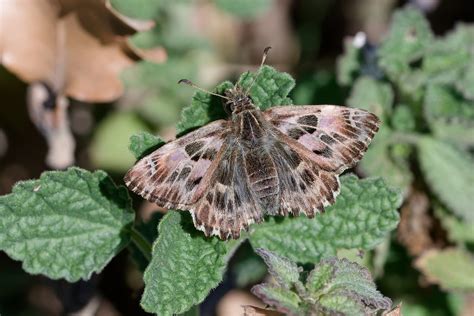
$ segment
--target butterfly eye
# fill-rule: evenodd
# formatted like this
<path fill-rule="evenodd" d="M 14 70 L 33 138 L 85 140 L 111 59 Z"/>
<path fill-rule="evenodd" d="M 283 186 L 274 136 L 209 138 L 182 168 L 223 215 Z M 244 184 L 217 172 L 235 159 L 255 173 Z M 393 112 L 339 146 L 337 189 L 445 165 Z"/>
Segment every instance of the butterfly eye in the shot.
<path fill-rule="evenodd" d="M 231 101 L 228 101 L 224 103 L 224 109 L 226 113 L 230 115 L 234 111 L 235 107 L 235 103 Z"/>

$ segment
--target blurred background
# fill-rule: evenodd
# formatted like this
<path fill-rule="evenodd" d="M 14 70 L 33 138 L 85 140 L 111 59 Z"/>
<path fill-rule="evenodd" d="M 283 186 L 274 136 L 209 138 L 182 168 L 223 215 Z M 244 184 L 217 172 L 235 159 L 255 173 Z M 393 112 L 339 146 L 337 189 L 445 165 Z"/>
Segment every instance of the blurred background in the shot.
<path fill-rule="evenodd" d="M 474 240 L 473 197 L 467 194 L 474 183 L 452 167 L 474 168 L 474 26 L 474 3 L 470 0 L 363 0 L 353 1 L 331 0 L 174 0 L 0 0 L 0 195 L 8 194 L 17 181 L 38 177 L 44 171 L 75 165 L 91 170 L 102 169 L 110 173 L 118 183 L 135 159 L 128 149 L 129 137 L 138 131 L 148 131 L 168 140 L 173 139 L 181 110 L 192 101 L 193 89 L 176 84 L 179 79 L 186 78 L 209 90 L 224 80 L 235 80 L 241 73 L 258 67 L 264 47 L 272 46 L 267 63 L 278 70 L 290 73 L 297 82 L 291 96 L 295 104 L 342 104 L 370 109 L 383 119 L 384 127 L 356 172 L 361 176 L 381 176 L 404 193 L 405 201 L 401 209 L 401 222 L 396 232 L 364 260 L 376 278 L 380 290 L 396 302 L 402 301 L 404 315 L 474 315 L 474 277 L 472 255 Z M 90 281 L 71 284 L 26 274 L 19 264 L 0 252 L 0 314 L 5 315 L 146 315 L 138 305 L 143 286 L 140 270 L 125 251 Z M 240 315 L 244 304 L 260 305 L 250 293 L 248 288 L 265 278 L 265 265 L 244 245 L 235 256 L 223 283 L 200 305 L 202 315 Z M 135 197 L 138 215 L 144 222 L 151 219 L 156 207 Z M 431 137 L 439 143 L 417 148 L 415 139 L 421 135 Z M 445 175 L 454 177 L 454 196 L 437 183 L 445 181 Z M 444 155 L 445 162 L 429 161 L 432 155 Z M 430 175 L 432 169 L 443 170 L 444 174 Z"/>

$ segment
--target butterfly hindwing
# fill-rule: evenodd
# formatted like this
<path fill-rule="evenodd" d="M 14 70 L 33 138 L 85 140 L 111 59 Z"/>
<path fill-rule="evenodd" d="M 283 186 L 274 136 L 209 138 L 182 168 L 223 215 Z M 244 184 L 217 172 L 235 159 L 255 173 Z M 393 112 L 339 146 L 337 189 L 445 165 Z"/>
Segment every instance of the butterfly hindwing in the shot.
<path fill-rule="evenodd" d="M 205 232 L 206 236 L 217 235 L 222 239 L 235 238 L 239 237 L 241 229 L 247 229 L 249 225 L 255 222 L 261 222 L 263 218 L 263 213 L 250 188 L 247 177 L 247 172 L 244 162 L 244 153 L 239 143 L 229 137 L 228 142 L 221 155 L 215 169 L 209 175 L 209 187 L 199 189 L 205 190 L 202 194 L 196 193 L 202 196 L 190 210 L 193 216 L 194 223 L 197 228 Z"/>
<path fill-rule="evenodd" d="M 195 194 L 199 187 L 207 186 L 203 180 L 223 145 L 226 135 L 229 131 L 229 121 L 219 120 L 205 126 L 163 146 L 137 162 L 133 168 L 129 170 L 124 179 L 127 186 L 133 191 L 146 199 L 166 208 L 187 208 L 200 197 Z"/>
<path fill-rule="evenodd" d="M 280 138 L 280 142 L 276 143 L 271 152 L 274 161 L 278 171 L 280 191 L 280 204 L 278 214 L 284 216 L 289 214 L 298 215 L 302 213 L 309 217 L 313 217 L 317 213 L 324 211 L 324 207 L 333 204 L 337 195 L 339 194 L 339 182 L 338 175 L 334 172 L 321 169 L 316 162 L 310 159 L 307 150 L 302 150 L 297 146 L 293 146 Z"/>
<path fill-rule="evenodd" d="M 378 131 L 379 120 L 375 115 L 360 109 L 329 105 L 295 106 L 274 107 L 264 112 L 265 118 L 278 130 L 296 141 L 312 152 L 311 158 L 316 161 L 320 167 L 328 171 L 333 171 L 339 174 L 344 170 L 353 166 L 361 159 L 374 135 Z"/>

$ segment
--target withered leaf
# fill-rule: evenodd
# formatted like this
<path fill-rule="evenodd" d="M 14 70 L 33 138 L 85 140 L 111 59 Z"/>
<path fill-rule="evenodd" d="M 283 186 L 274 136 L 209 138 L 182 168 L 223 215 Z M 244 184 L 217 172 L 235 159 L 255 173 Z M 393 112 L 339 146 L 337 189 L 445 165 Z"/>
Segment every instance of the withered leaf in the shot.
<path fill-rule="evenodd" d="M 140 51 L 129 44 L 127 37 L 140 30 L 148 29 L 153 26 L 153 22 L 136 20 L 123 16 L 112 8 L 108 0 L 1 0 L 0 5 L 2 16 L 0 23 L 0 63 L 26 82 L 45 82 L 59 95 L 63 94 L 85 102 L 106 102 L 114 100 L 122 94 L 123 88 L 118 76 L 121 71 L 143 57 L 151 58 L 155 61 L 163 61 L 167 56 L 161 47 L 149 52 Z"/>

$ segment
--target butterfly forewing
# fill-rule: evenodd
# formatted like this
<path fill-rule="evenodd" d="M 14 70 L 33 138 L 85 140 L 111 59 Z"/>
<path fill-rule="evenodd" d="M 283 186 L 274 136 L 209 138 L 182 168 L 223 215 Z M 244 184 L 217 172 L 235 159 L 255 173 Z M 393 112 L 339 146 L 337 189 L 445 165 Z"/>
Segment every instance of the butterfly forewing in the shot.
<path fill-rule="evenodd" d="M 219 120 L 205 126 L 163 146 L 149 155 L 141 159 L 125 176 L 125 184 L 133 191 L 146 199 L 166 208 L 182 208 L 186 209 L 201 197 L 194 193 L 203 191 L 198 187 L 208 187 L 205 182 L 206 174 L 217 157 L 226 137 L 229 132 L 229 121 Z"/>
<path fill-rule="evenodd" d="M 312 152 L 308 156 L 317 163 L 320 168 L 340 174 L 344 170 L 353 166 L 361 159 L 374 135 L 378 129 L 379 121 L 376 116 L 363 110 L 339 106 L 327 105 L 297 106 L 274 107 L 264 112 L 265 118 L 272 123 L 274 127 Z"/>

